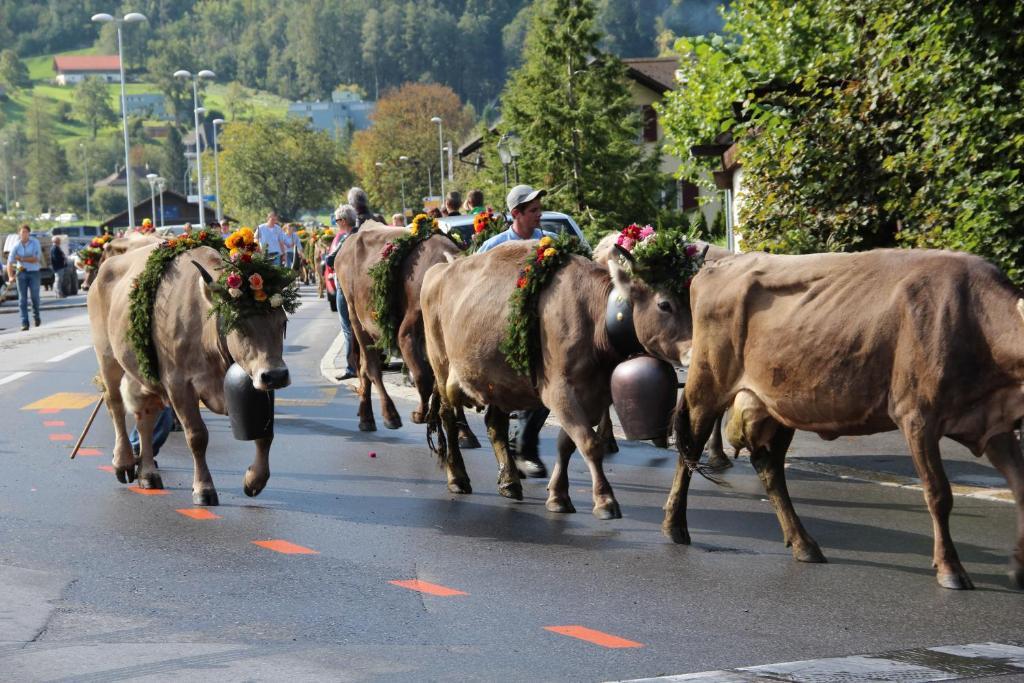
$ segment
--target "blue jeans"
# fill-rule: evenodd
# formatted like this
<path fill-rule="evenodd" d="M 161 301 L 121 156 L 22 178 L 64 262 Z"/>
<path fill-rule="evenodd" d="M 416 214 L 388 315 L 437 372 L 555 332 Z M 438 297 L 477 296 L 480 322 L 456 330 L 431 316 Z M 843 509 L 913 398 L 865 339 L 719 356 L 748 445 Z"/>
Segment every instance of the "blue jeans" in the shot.
<path fill-rule="evenodd" d="M 290 250 L 284 253 L 285 259 L 285 264 L 284 264 L 286 268 L 291 269 L 293 266 L 295 255 L 294 250 Z"/>
<path fill-rule="evenodd" d="M 154 426 L 153 437 L 153 452 L 155 457 L 158 452 L 165 442 L 171 430 L 173 422 L 173 413 L 171 407 L 165 407 L 159 414 Z M 137 428 L 133 428 L 129 436 L 129 440 L 134 452 L 139 448 L 140 442 L 140 436 Z"/>
<path fill-rule="evenodd" d="M 528 459 L 538 459 L 539 433 L 551 411 L 546 408 L 518 411 L 518 428 L 516 434 L 515 445 L 516 453 Z"/>
<path fill-rule="evenodd" d="M 38 320 L 40 316 L 40 280 L 41 276 L 39 271 L 31 271 L 23 270 L 16 275 L 19 298 L 19 306 L 22 325 L 26 327 L 29 323 L 28 310 L 28 300 L 30 294 L 34 316 Z"/>
<path fill-rule="evenodd" d="M 336 292 L 336 302 L 343 338 L 343 342 L 341 351 L 345 359 L 346 367 L 346 373 L 356 374 L 356 370 L 352 367 L 350 359 L 351 353 L 354 347 L 354 336 L 351 325 L 346 300 L 340 286 L 338 286 Z"/>

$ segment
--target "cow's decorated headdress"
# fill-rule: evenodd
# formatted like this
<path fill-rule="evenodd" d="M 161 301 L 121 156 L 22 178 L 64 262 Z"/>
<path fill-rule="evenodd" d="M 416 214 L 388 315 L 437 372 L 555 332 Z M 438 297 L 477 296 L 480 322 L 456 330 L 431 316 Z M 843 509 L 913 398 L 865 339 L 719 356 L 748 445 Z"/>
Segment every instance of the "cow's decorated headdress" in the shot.
<path fill-rule="evenodd" d="M 707 248 L 702 249 L 681 231 L 671 230 L 656 231 L 648 225 L 641 229 L 634 224 L 624 229 L 617 240 L 618 253 L 628 265 L 633 275 L 655 289 L 663 290 L 682 298 L 687 296 L 692 280 L 703 264 Z"/>
<path fill-rule="evenodd" d="M 509 227 L 503 214 L 495 212 L 492 208 L 488 207 L 486 210 L 479 213 L 474 216 L 473 225 L 473 233 L 468 252 L 474 254 L 485 241 L 505 231 Z"/>

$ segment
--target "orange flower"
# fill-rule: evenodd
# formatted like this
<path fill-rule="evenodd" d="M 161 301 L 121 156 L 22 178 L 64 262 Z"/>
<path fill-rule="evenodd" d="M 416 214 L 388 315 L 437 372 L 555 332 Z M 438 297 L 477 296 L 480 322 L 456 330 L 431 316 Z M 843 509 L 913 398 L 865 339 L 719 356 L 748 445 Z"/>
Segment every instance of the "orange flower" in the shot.
<path fill-rule="evenodd" d="M 254 273 L 249 276 L 248 280 L 250 287 L 254 290 L 262 290 L 264 282 L 262 276 L 258 273 Z"/>
<path fill-rule="evenodd" d="M 267 294 L 261 289 L 253 290 L 253 298 L 257 301 L 263 301 L 268 298 Z"/>
<path fill-rule="evenodd" d="M 517 288 L 525 288 L 527 284 L 527 278 L 524 276 L 520 276 L 517 281 Z"/>

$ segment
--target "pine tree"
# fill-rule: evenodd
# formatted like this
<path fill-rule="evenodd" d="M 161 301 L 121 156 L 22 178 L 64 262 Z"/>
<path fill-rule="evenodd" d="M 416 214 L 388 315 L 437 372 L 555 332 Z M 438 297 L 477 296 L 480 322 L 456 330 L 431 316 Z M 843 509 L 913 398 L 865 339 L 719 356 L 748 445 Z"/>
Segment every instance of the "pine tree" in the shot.
<path fill-rule="evenodd" d="M 167 138 L 163 146 L 163 151 L 159 167 L 161 176 L 166 179 L 168 189 L 183 191 L 183 180 L 186 169 L 184 154 L 185 150 L 179 128 L 175 125 L 170 125 Z"/>
<path fill-rule="evenodd" d="M 26 193 L 26 204 L 33 210 L 45 210 L 57 207 L 62 198 L 62 186 L 67 176 L 67 163 L 62 149 L 54 138 L 52 121 L 41 98 L 35 97 L 26 116 L 29 146 L 26 161 L 27 182 Z"/>
<path fill-rule="evenodd" d="M 592 231 L 619 227 L 633 221 L 654 221 L 656 208 L 656 194 L 660 184 L 656 157 L 647 153 L 639 142 L 640 118 L 630 96 L 623 64 L 614 56 L 600 52 L 597 46 L 602 34 L 595 28 L 595 8 L 593 0 L 544 0 L 538 4 L 527 39 L 523 66 L 513 74 L 502 97 L 503 131 L 516 133 L 522 139 L 522 153 L 518 161 L 521 181 L 549 189 L 546 205 L 572 213 Z"/>

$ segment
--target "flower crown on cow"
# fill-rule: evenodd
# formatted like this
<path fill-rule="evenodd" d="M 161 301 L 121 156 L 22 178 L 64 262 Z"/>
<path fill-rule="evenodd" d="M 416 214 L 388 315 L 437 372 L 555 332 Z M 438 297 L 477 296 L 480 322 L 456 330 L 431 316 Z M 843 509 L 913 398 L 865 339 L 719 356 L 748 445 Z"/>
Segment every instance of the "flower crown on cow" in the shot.
<path fill-rule="evenodd" d="M 224 258 L 220 276 L 213 290 L 213 313 L 218 316 L 222 331 L 227 332 L 237 327 L 241 320 L 250 316 L 264 314 L 279 307 L 291 314 L 298 308 L 300 295 L 295 285 L 296 273 L 292 270 L 275 265 L 262 253 L 251 228 L 243 227 L 233 233 L 224 242 L 229 251 Z"/>
<path fill-rule="evenodd" d="M 103 253 L 104 245 L 112 239 L 112 235 L 108 233 L 95 237 L 91 240 L 89 246 L 82 249 L 78 252 L 78 258 L 84 269 L 88 271 L 98 269 Z"/>
<path fill-rule="evenodd" d="M 489 206 L 486 210 L 479 213 L 474 216 L 473 225 L 473 234 L 471 239 L 470 252 L 473 253 L 485 242 L 492 237 L 505 231 L 508 227 L 506 220 L 503 214 L 497 213 Z"/>
<path fill-rule="evenodd" d="M 649 225 L 642 228 L 634 223 L 621 231 L 616 243 L 628 264 L 633 275 L 653 288 L 663 290 L 682 298 L 686 298 L 693 278 L 699 271 L 704 262 L 705 247 L 702 251 L 698 245 L 688 240 L 686 234 L 675 230 L 656 231 Z"/>

